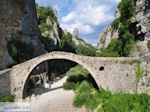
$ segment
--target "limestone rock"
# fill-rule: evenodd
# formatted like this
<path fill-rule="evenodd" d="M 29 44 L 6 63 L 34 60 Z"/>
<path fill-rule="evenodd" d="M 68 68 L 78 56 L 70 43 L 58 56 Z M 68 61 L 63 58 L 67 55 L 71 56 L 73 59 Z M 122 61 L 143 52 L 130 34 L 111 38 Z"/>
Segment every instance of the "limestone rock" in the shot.
<path fill-rule="evenodd" d="M 136 5 L 136 9 L 135 11 L 136 15 L 132 18 L 132 22 L 135 23 L 137 23 L 136 27 L 137 33 L 137 37 L 139 41 L 138 42 L 135 46 L 133 50 L 133 54 L 132 52 L 131 56 L 140 57 L 145 55 L 149 53 L 150 53 L 150 51 L 147 45 L 147 44 L 150 39 L 150 6 L 149 8 L 150 4 L 150 1 L 148 0 L 137 0 Z"/>
<path fill-rule="evenodd" d="M 38 26 L 38 22 L 36 10 L 35 1 L 33 0 L 1 0 L 0 3 L 0 29 L 1 27 L 0 34 L 0 69 L 4 69 L 13 64 L 15 64 L 15 63 L 9 54 L 7 48 L 7 40 L 11 40 L 9 39 L 14 38 L 23 42 L 30 43 L 30 41 L 33 45 L 35 49 L 34 52 L 34 57 L 42 54 L 45 53 L 43 44 L 41 42 L 40 30 Z"/>
<path fill-rule="evenodd" d="M 67 29 L 65 29 L 64 32 L 65 35 L 69 34 L 68 33 Z"/>
<path fill-rule="evenodd" d="M 46 20 L 46 24 L 52 26 L 52 23 L 49 16 L 48 17 Z"/>
<path fill-rule="evenodd" d="M 137 0 L 136 3 L 135 11 L 135 15 L 131 18 L 131 25 L 135 25 L 135 38 L 139 40 L 135 46 L 134 47 L 130 56 L 139 57 L 146 55 L 146 54 L 150 53 L 150 49 L 149 49 L 147 44 L 150 39 L 150 6 L 150 1 L 148 0 Z M 112 28 L 111 25 L 108 25 L 101 33 L 99 38 L 98 45 L 98 52 L 100 52 L 102 47 L 107 47 L 109 43 L 110 43 L 113 38 L 117 38 L 119 34 L 118 35 L 118 31 Z M 119 18 L 121 15 L 119 10 L 117 7 L 115 14 L 116 18 Z"/>
<path fill-rule="evenodd" d="M 120 11 L 117 7 L 115 14 L 115 17 L 118 18 L 121 16 Z"/>
<path fill-rule="evenodd" d="M 108 46 L 112 39 L 119 37 L 118 36 L 118 30 L 114 30 L 111 25 L 109 25 L 103 30 L 102 31 L 99 37 L 98 48 L 98 52 L 99 52 L 102 50 L 100 49 L 104 47 L 105 48 Z"/>
<path fill-rule="evenodd" d="M 42 36 L 48 37 L 50 41 L 50 43 L 49 44 L 52 50 L 57 46 L 60 46 L 61 41 L 60 43 L 59 31 L 59 27 L 56 21 L 52 21 L 50 18 L 50 16 L 48 16 L 46 20 L 46 24 L 52 28 L 47 31 L 43 32 L 42 31 Z M 57 14 L 54 10 L 54 15 L 56 13 Z"/>
<path fill-rule="evenodd" d="M 57 10 L 53 10 L 54 15 L 57 17 L 58 17 L 57 12 Z"/>

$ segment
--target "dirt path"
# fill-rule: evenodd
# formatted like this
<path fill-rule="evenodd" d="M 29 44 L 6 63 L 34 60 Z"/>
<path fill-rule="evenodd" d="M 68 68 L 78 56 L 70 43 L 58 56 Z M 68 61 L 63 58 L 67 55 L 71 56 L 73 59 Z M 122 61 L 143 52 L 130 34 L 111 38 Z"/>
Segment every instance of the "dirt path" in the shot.
<path fill-rule="evenodd" d="M 37 98 L 31 101 L 31 111 L 34 112 L 85 112 L 87 111 L 83 108 L 77 108 L 73 107 L 72 103 L 73 101 L 73 99 L 75 95 L 73 91 L 71 90 L 67 91 L 63 90 L 62 86 L 65 81 L 66 81 L 66 77 L 63 78 L 59 81 L 55 83 L 51 86 L 52 89 L 48 92 L 41 95 Z"/>

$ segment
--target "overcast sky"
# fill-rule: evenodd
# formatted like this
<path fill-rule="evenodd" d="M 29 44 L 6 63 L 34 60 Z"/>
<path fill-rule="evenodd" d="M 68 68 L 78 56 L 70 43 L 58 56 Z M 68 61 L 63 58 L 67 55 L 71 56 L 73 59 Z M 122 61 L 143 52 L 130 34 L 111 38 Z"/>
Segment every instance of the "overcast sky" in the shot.
<path fill-rule="evenodd" d="M 74 28 L 77 28 L 79 31 L 79 37 L 80 37 L 86 41 L 86 42 L 91 44 L 95 46 L 97 45 L 99 35 L 103 28 L 104 28 L 109 24 L 115 19 L 114 16 L 115 10 L 120 0 L 36 0 L 36 4 L 37 2 L 39 6 L 51 6 L 52 8 L 57 10 L 58 14 L 58 20 L 60 25 L 63 29 L 67 29 L 70 33 L 72 33 Z"/>

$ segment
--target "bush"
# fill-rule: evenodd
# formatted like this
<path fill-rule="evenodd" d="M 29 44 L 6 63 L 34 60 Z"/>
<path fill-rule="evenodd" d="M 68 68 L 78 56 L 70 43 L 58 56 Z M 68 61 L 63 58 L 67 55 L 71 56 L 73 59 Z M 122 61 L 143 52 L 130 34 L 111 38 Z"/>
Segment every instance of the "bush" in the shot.
<path fill-rule="evenodd" d="M 149 94 L 130 94 L 118 93 L 112 94 L 108 91 L 102 91 L 100 94 L 100 100 L 102 101 L 100 101 L 102 105 L 100 109 L 98 110 L 101 112 L 111 112 L 109 111 L 114 112 L 132 112 L 130 111 L 137 112 L 149 112 L 150 110 L 150 106 L 149 108 L 150 100 L 149 102 L 150 96 L 147 95 Z"/>
<path fill-rule="evenodd" d="M 100 99 L 99 95 L 100 96 L 97 90 L 95 89 L 94 88 L 92 84 L 86 81 L 83 81 L 80 85 L 75 98 L 73 103 L 75 107 L 82 107 L 84 104 L 85 106 L 88 110 L 92 110 L 96 109 L 96 108 L 99 104 L 100 103 Z"/>
<path fill-rule="evenodd" d="M 33 56 L 34 48 L 32 43 L 27 44 L 27 43 L 20 41 L 19 41 L 14 38 L 13 38 L 9 41 L 7 41 L 7 48 L 10 55 L 17 63 L 20 63 L 28 60 L 32 58 Z"/>
<path fill-rule="evenodd" d="M 111 25 L 114 29 L 117 29 L 119 25 L 120 21 L 120 19 L 118 18 L 114 20 Z"/>
<path fill-rule="evenodd" d="M 51 52 L 52 51 L 51 46 L 51 40 L 47 37 L 43 37 L 42 35 L 42 40 L 41 38 L 43 45 L 44 43 L 45 49 L 49 52 Z"/>
<path fill-rule="evenodd" d="M 89 44 L 85 44 L 85 47 L 84 45 L 80 45 L 76 47 L 76 54 L 80 55 L 91 56 L 96 56 L 96 50 L 93 46 Z"/>
<path fill-rule="evenodd" d="M 76 88 L 78 84 L 77 82 L 77 84 L 73 82 L 68 82 L 63 84 L 63 88 L 66 90 L 76 90 Z"/>
<path fill-rule="evenodd" d="M 2 97 L 0 101 L 1 102 L 13 102 L 13 101 L 15 97 L 15 95 L 7 95 L 9 96 Z"/>
<path fill-rule="evenodd" d="M 132 0 L 123 0 L 119 3 L 118 7 L 120 11 L 121 15 L 120 19 L 121 23 L 122 23 L 128 26 L 129 25 L 129 21 L 132 16 L 134 15 L 135 11 L 135 2 L 132 2 Z"/>
<path fill-rule="evenodd" d="M 43 24 L 47 23 L 46 22 L 47 17 L 49 16 L 51 21 L 54 21 L 58 23 L 57 19 L 58 18 L 54 15 L 53 10 L 50 6 L 48 7 L 39 7 L 38 6 L 37 11 L 39 15 L 40 25 Z"/>
<path fill-rule="evenodd" d="M 51 79 L 53 81 L 55 77 L 55 74 L 53 73 L 51 73 L 50 77 L 50 81 Z"/>

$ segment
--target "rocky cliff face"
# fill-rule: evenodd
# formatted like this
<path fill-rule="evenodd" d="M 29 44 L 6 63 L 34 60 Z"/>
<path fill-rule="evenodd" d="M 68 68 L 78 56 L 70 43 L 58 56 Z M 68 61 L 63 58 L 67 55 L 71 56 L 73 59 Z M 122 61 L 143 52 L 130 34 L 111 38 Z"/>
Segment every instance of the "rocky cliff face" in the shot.
<path fill-rule="evenodd" d="M 135 56 L 142 56 L 146 54 L 149 54 L 150 53 L 150 49 L 148 47 L 148 42 L 150 39 L 150 1 L 148 0 L 137 0 L 136 5 L 135 15 L 132 19 L 132 23 L 135 24 L 136 24 L 136 33 L 137 31 L 136 35 L 139 41 L 138 42 L 134 47 L 133 49 L 133 53 L 130 55 Z"/>
<path fill-rule="evenodd" d="M 135 2 L 134 10 L 134 14 L 131 18 L 131 23 L 128 30 L 129 30 L 133 29 L 135 33 L 134 34 L 135 37 L 138 41 L 134 46 L 130 55 L 131 56 L 140 57 L 150 53 L 150 49 L 148 47 L 148 42 L 150 39 L 150 1 L 148 0 L 132 0 L 132 2 Z M 108 46 L 112 39 L 117 38 L 118 38 L 119 34 L 118 29 L 120 28 L 118 27 L 117 29 L 113 28 L 112 29 L 112 24 L 110 24 L 102 31 L 99 38 L 98 47 L 98 52 L 100 52 L 102 48 L 106 48 Z M 121 15 L 119 8 L 118 7 L 115 13 L 116 19 L 120 17 Z M 120 26 L 120 24 L 118 25 Z"/>
<path fill-rule="evenodd" d="M 61 35 L 61 28 L 59 26 L 57 18 L 57 11 L 52 9 L 51 7 L 37 7 L 39 18 L 40 25 L 39 23 L 39 25 L 42 33 L 41 33 L 43 37 L 43 38 L 47 38 L 49 41 L 49 47 L 52 49 L 50 50 L 54 50 L 56 47 L 60 46 L 61 42 L 60 43 Z M 47 11 L 44 11 L 45 10 Z"/>
<path fill-rule="evenodd" d="M 101 33 L 99 37 L 98 48 L 98 52 L 100 52 L 102 48 L 106 47 L 105 48 L 108 46 L 112 39 L 114 39 L 118 37 L 118 30 L 114 30 L 111 25 L 108 25 Z"/>
<path fill-rule="evenodd" d="M 35 48 L 33 56 L 35 56 L 34 57 L 44 53 L 44 47 L 42 43 L 41 42 L 40 30 L 38 26 L 37 14 L 36 12 L 35 1 L 33 0 L 1 0 L 0 3 L 0 29 L 1 27 L 0 34 L 0 69 L 4 69 L 8 66 L 15 63 L 15 62 L 9 54 L 7 48 L 7 41 L 12 40 L 10 39 L 14 38 L 19 41 L 27 43 L 32 43 L 34 48 Z"/>
<path fill-rule="evenodd" d="M 51 39 L 51 41 L 50 45 L 52 48 L 53 49 L 57 46 L 61 45 L 60 44 L 59 30 L 59 27 L 56 21 L 52 21 L 49 15 L 46 20 L 46 24 L 51 27 L 51 30 L 48 30 L 42 33 L 42 36 L 47 37 L 50 39 Z M 57 13 L 55 10 L 54 12 L 55 16 Z"/>

